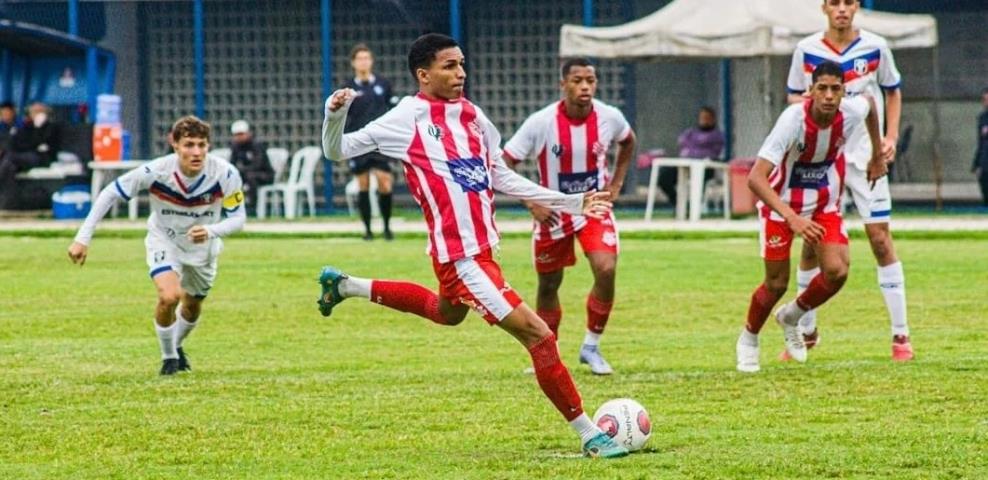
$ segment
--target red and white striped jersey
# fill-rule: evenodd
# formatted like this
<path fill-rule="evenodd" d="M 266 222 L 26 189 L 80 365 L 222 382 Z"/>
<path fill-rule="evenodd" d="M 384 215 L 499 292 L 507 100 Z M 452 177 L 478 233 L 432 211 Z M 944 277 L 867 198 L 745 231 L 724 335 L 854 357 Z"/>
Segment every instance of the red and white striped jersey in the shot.
<path fill-rule="evenodd" d="M 501 137 L 496 128 L 479 108 L 466 99 L 450 100 L 430 98 L 421 93 L 413 97 L 406 97 L 394 108 L 358 131 L 341 135 L 346 109 L 328 113 L 323 128 L 323 147 L 327 156 L 345 159 L 379 150 L 383 155 L 403 161 L 408 187 L 422 210 L 429 230 L 428 253 L 442 264 L 476 255 L 496 245 L 500 239 L 495 223 L 494 189 L 515 197 L 531 199 L 551 207 L 580 212 L 582 208 L 582 196 L 566 195 L 543 188 L 523 178 L 504 164 L 500 147 Z"/>
<path fill-rule="evenodd" d="M 549 105 L 529 116 L 503 149 L 508 155 L 517 160 L 537 158 L 540 184 L 550 189 L 570 194 L 575 194 L 593 190 L 601 190 L 607 186 L 610 180 L 606 153 L 615 141 L 623 141 L 631 132 L 631 127 L 619 109 L 594 99 L 590 116 L 584 119 L 571 119 L 566 115 L 564 102 L 560 101 Z M 582 229 L 586 224 L 586 217 L 557 212 L 561 218 L 554 227 L 535 223 L 534 233 L 535 239 L 562 238 Z"/>
<path fill-rule="evenodd" d="M 852 135 L 863 135 L 868 138 L 865 120 L 871 106 L 863 97 L 844 98 L 831 125 L 821 129 L 813 120 L 810 112 L 812 100 L 789 106 L 781 115 L 759 151 L 758 157 L 771 162 L 777 167 L 770 173 L 769 182 L 774 191 L 798 214 L 809 217 L 816 213 L 840 213 L 840 200 L 843 190 L 846 165 L 845 144 Z M 758 207 L 762 215 L 776 221 L 784 221 L 783 217 L 760 201 Z"/>
<path fill-rule="evenodd" d="M 860 29 L 858 38 L 841 51 L 834 47 L 824 36 L 822 32 L 808 36 L 798 43 L 792 58 L 787 84 L 788 93 L 803 93 L 809 89 L 813 70 L 821 63 L 829 60 L 837 63 L 842 67 L 846 92 L 849 97 L 866 93 L 875 99 L 880 132 L 884 132 L 884 113 L 883 90 L 897 90 L 901 84 L 901 76 L 897 68 L 891 51 L 885 39 L 879 35 Z M 871 143 L 865 130 L 864 136 L 849 138 L 847 152 L 850 161 L 860 169 L 865 170 L 871 157 Z"/>

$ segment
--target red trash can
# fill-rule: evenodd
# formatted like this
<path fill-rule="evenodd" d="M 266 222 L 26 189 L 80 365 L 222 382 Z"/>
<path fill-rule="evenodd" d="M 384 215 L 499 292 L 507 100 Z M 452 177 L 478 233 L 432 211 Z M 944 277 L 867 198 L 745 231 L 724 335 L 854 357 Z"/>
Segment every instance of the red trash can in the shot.
<path fill-rule="evenodd" d="M 747 179 L 757 159 L 755 158 L 736 158 L 729 161 L 731 200 L 731 210 L 733 215 L 745 215 L 752 214 L 756 212 L 755 206 L 757 199 L 748 187 L 747 183 Z"/>

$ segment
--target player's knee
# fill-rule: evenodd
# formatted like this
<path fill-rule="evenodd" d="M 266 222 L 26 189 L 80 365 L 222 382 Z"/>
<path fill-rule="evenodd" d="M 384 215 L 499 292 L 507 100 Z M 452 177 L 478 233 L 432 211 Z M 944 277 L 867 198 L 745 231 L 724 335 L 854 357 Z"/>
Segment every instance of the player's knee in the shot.
<path fill-rule="evenodd" d="M 561 272 L 557 273 L 545 274 L 539 276 L 538 289 L 538 293 L 540 296 L 556 294 L 562 283 L 562 277 Z"/>
<path fill-rule="evenodd" d="M 891 256 L 893 251 L 891 235 L 886 231 L 880 230 L 876 230 L 869 237 L 870 245 L 874 254 L 877 259 L 881 260 Z"/>
<path fill-rule="evenodd" d="M 841 264 L 829 266 L 823 269 L 824 277 L 830 285 L 843 285 L 847 278 L 849 269 L 847 265 Z"/>
<path fill-rule="evenodd" d="M 774 295 L 781 297 L 786 293 L 789 281 L 788 275 L 778 275 L 780 276 L 769 277 L 764 281 L 765 288 Z"/>
<path fill-rule="evenodd" d="M 594 269 L 594 273 L 595 279 L 599 282 L 609 282 L 613 283 L 616 275 L 616 262 L 610 261 L 605 261 L 597 264 Z"/>
<path fill-rule="evenodd" d="M 173 307 L 178 305 L 182 297 L 182 291 L 179 289 L 161 289 L 158 293 L 158 303 L 167 307 Z"/>
<path fill-rule="evenodd" d="M 458 325 L 464 321 L 467 315 L 466 311 L 461 312 L 447 312 L 442 315 L 443 319 L 443 324 L 449 326 L 454 326 Z"/>

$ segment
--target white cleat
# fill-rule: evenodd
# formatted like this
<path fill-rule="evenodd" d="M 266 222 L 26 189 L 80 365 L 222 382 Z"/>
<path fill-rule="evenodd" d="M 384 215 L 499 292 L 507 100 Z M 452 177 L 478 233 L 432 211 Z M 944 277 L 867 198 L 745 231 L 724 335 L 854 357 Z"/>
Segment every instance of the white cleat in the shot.
<path fill-rule="evenodd" d="M 744 331 L 736 343 L 737 367 L 738 372 L 753 373 L 760 371 L 759 356 L 759 348 L 758 344 L 752 345 L 744 341 Z"/>
<path fill-rule="evenodd" d="M 611 367 L 602 356 L 597 346 L 584 344 L 581 348 L 579 358 L 579 363 L 588 364 L 593 375 L 609 375 L 613 373 L 613 369 Z"/>
<path fill-rule="evenodd" d="M 785 305 L 776 311 L 776 320 L 783 329 L 785 348 L 791 358 L 796 361 L 802 363 L 806 362 L 807 356 L 807 350 L 801 330 L 798 324 L 799 319 L 803 314 L 790 302 Z"/>

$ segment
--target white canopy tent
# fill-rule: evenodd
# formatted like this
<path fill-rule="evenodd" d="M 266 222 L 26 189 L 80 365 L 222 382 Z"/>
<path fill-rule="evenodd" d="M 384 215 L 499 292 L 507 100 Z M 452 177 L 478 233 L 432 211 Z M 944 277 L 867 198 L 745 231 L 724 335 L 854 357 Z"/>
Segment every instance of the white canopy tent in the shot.
<path fill-rule="evenodd" d="M 667 6 L 643 18 L 621 25 L 609 27 L 586 27 L 566 24 L 561 28 L 560 57 L 580 56 L 648 60 L 657 60 L 663 57 L 706 57 L 729 58 L 781 55 L 791 55 L 798 41 L 808 35 L 826 29 L 826 18 L 821 11 L 821 0 L 675 0 Z M 885 37 L 892 49 L 926 48 L 937 46 L 936 20 L 931 15 L 905 15 L 861 10 L 855 17 L 854 25 Z"/>
<path fill-rule="evenodd" d="M 679 59 L 740 58 L 763 57 L 765 66 L 761 82 L 765 106 L 771 106 L 771 90 L 785 87 L 772 85 L 769 56 L 791 56 L 797 43 L 806 36 L 826 29 L 827 21 L 821 10 L 822 0 L 674 0 L 665 7 L 647 16 L 625 24 L 609 27 L 561 26 L 560 57 L 588 57 L 645 61 L 657 61 Z M 931 61 L 934 78 L 933 127 L 933 168 L 937 186 L 937 202 L 939 207 L 943 168 L 939 153 L 939 72 L 937 47 L 938 39 L 936 19 L 930 15 L 895 14 L 861 9 L 855 16 L 854 25 L 885 37 L 891 49 L 932 48 Z M 731 111 L 729 79 L 723 82 L 726 113 Z M 772 116 L 771 109 L 767 107 L 765 115 Z"/>

